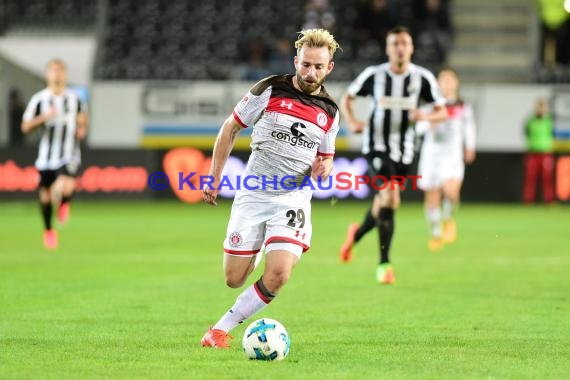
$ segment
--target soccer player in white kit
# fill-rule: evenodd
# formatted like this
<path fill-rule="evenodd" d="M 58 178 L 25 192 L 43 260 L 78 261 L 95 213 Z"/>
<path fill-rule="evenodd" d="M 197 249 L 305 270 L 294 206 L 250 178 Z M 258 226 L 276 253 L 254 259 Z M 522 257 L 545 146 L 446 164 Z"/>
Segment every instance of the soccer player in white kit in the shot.
<path fill-rule="evenodd" d="M 74 188 L 75 182 L 73 177 L 76 176 L 80 160 L 79 140 L 86 137 L 87 119 L 86 106 L 79 98 L 75 92 L 67 88 L 67 75 L 65 63 L 59 59 L 52 59 L 47 63 L 46 76 L 47 87 L 33 95 L 23 115 L 22 126 L 22 132 L 26 134 L 38 129 L 42 130 L 38 153 L 35 165 L 40 174 L 39 193 L 39 198 L 44 226 L 44 244 L 47 249 L 56 249 L 58 245 L 58 238 L 56 230 L 52 228 L 52 219 L 53 205 L 58 206 L 58 215 L 60 222 L 64 222 L 69 214 L 69 204 Z"/>
<path fill-rule="evenodd" d="M 445 122 L 430 126 L 428 122 L 421 122 L 416 125 L 417 133 L 425 133 L 424 141 L 421 150 L 418 173 L 421 177 L 418 181 L 418 187 L 425 191 L 425 210 L 426 218 L 429 223 L 431 235 L 428 245 L 429 250 L 436 251 L 442 248 L 445 243 L 451 243 L 455 241 L 457 236 L 457 229 L 453 216 L 459 202 L 461 188 L 464 176 L 465 163 L 472 163 L 475 158 L 476 129 L 472 106 L 459 98 L 459 80 L 455 71 L 451 69 L 443 69 L 438 76 L 438 81 L 443 95 L 446 99 L 449 118 Z"/>
<path fill-rule="evenodd" d="M 298 54 L 294 57 L 295 75 L 278 75 L 269 77 L 256 84 L 236 106 L 233 113 L 224 123 L 216 140 L 209 174 L 214 177 L 213 189 L 203 188 L 203 198 L 207 203 L 215 205 L 223 169 L 237 135 L 244 128 L 253 127 L 251 153 L 244 176 L 244 187 L 236 193 L 224 243 L 224 270 L 227 285 L 232 288 L 242 287 L 255 266 L 256 258 L 264 245 L 266 256 L 265 270 L 262 277 L 243 291 L 232 306 L 215 325 L 208 330 L 200 342 L 204 347 L 229 348 L 229 331 L 269 304 L 288 280 L 295 265 L 309 248 L 312 230 L 310 201 L 312 194 L 310 187 L 300 185 L 307 179 L 325 178 L 331 173 L 339 115 L 338 107 L 321 85 L 334 67 L 333 55 L 339 45 L 330 33 L 322 29 L 303 30 L 295 44 Z"/>

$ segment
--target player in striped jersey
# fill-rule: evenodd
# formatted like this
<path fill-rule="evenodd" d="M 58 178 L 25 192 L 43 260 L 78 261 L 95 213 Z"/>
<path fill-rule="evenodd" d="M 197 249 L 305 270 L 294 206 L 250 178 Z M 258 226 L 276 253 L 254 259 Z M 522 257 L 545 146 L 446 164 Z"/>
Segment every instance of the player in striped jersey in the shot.
<path fill-rule="evenodd" d="M 58 59 L 52 59 L 48 64 L 46 70 L 46 77 L 47 87 L 33 95 L 23 115 L 22 129 L 23 133 L 29 133 L 37 129 L 41 131 L 38 155 L 34 165 L 40 173 L 39 198 L 44 226 L 44 245 L 49 249 L 55 249 L 58 245 L 58 239 L 56 231 L 52 227 L 52 214 L 53 204 L 58 205 L 58 215 L 61 223 L 67 219 L 69 212 L 69 203 L 74 190 L 74 178 L 77 174 L 80 162 L 79 140 L 86 136 L 87 120 L 86 107 L 76 93 L 67 88 L 67 76 L 65 63 Z"/>
<path fill-rule="evenodd" d="M 426 219 L 430 225 L 431 237 L 428 243 L 428 250 L 436 251 L 442 248 L 444 243 L 451 243 L 456 240 L 457 232 L 453 214 L 459 202 L 461 187 L 464 175 L 465 163 L 472 163 L 475 158 L 475 138 L 476 130 L 472 106 L 464 102 L 459 96 L 459 78 L 454 70 L 447 68 L 440 71 L 437 78 L 443 94 L 447 101 L 449 119 L 430 128 L 429 122 L 419 122 L 416 127 L 419 133 L 425 133 L 424 141 L 422 145 L 418 169 L 418 173 L 421 177 L 418 181 L 419 188 L 425 191 L 425 207 Z"/>
<path fill-rule="evenodd" d="M 239 295 L 231 309 L 202 337 L 201 344 L 208 347 L 229 348 L 228 332 L 270 303 L 288 280 L 293 268 L 310 245 L 312 229 L 311 220 L 311 188 L 306 186 L 286 189 L 282 181 L 287 178 L 294 182 L 326 177 L 330 174 L 338 129 L 338 107 L 321 85 L 334 67 L 333 56 L 338 46 L 333 36 L 323 29 L 303 30 L 295 44 L 297 54 L 294 59 L 296 75 L 278 75 L 266 78 L 255 85 L 236 106 L 233 113 L 223 124 L 215 144 L 210 171 L 215 180 L 213 189 L 205 188 L 203 196 L 207 203 L 215 205 L 224 166 L 239 132 L 244 128 L 252 127 L 251 155 L 246 168 L 246 176 L 258 178 L 249 182 L 250 189 L 237 190 L 224 243 L 224 269 L 227 285 L 233 288 L 241 287 L 255 267 L 256 257 L 264 246 L 266 260 L 263 276 Z"/>
<path fill-rule="evenodd" d="M 414 49 L 410 32 L 405 27 L 397 27 L 388 32 L 387 39 L 386 53 L 389 59 L 387 63 L 368 67 L 351 83 L 341 102 L 341 108 L 352 132 L 363 134 L 363 144 L 362 153 L 367 157 L 370 177 L 381 175 L 387 178 L 407 175 L 414 156 L 415 133 L 414 126 L 415 122 L 425 120 L 432 122 L 440 122 L 446 119 L 445 99 L 441 95 L 435 77 L 426 69 L 412 63 L 411 59 Z M 379 234 L 379 244 L 380 258 L 376 273 L 376 280 L 383 284 L 392 284 L 395 280 L 394 272 L 389 259 L 389 252 L 394 230 L 394 214 L 400 203 L 400 187 L 392 180 L 383 190 L 379 190 L 361 225 L 353 224 L 349 225 L 346 240 L 341 248 L 340 255 L 342 262 L 348 262 L 352 257 L 352 248 L 367 232 L 377 227 Z M 372 111 L 369 123 L 362 122 L 354 115 L 353 102 L 356 96 L 368 96 L 372 98 L 371 107 Z M 434 104 L 433 112 L 428 113 L 422 112 L 419 108 L 422 103 Z"/>

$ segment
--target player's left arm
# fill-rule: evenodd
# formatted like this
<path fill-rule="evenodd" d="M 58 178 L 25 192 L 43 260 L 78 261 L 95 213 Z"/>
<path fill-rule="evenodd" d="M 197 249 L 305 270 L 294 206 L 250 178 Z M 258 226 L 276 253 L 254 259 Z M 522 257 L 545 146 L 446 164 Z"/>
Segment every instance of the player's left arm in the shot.
<path fill-rule="evenodd" d="M 475 160 L 476 152 L 476 127 L 473 109 L 470 105 L 466 105 L 464 115 L 464 143 L 465 147 L 464 152 L 464 159 L 467 164 L 471 163 Z"/>
<path fill-rule="evenodd" d="M 414 110 L 414 114 L 413 119 L 417 121 L 424 121 L 429 123 L 431 128 L 436 128 L 438 124 L 444 121 L 448 118 L 448 114 L 447 109 L 444 105 L 440 105 L 434 104 L 432 111 L 427 113 L 419 109 Z"/>
<path fill-rule="evenodd" d="M 415 121 L 425 121 L 430 123 L 431 128 L 436 128 L 438 124 L 448 119 L 448 114 L 446 106 L 446 100 L 441 93 L 437 81 L 431 72 L 426 71 L 422 76 L 420 95 L 420 99 L 427 103 L 433 104 L 433 108 L 431 112 L 425 112 L 420 109 L 415 109 L 410 111 L 410 118 Z"/>
<path fill-rule="evenodd" d="M 332 171 L 333 167 L 333 159 L 335 151 L 335 143 L 339 128 L 339 112 L 337 111 L 335 118 L 331 127 L 323 136 L 319 145 L 316 158 L 312 166 L 311 177 L 317 181 L 320 176 L 322 180 L 326 180 Z"/>
<path fill-rule="evenodd" d="M 78 140 L 82 140 L 86 138 L 87 134 L 88 126 L 88 117 L 87 104 L 79 100 L 78 103 L 78 111 L 76 119 L 77 126 L 76 133 L 76 137 Z"/>

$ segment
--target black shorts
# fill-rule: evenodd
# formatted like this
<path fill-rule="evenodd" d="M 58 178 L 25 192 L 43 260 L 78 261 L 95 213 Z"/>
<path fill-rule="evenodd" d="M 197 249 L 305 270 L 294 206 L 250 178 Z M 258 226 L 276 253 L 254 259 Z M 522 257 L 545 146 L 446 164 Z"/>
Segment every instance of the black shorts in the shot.
<path fill-rule="evenodd" d="M 67 164 L 56 170 L 39 170 L 40 178 L 39 188 L 50 188 L 60 175 L 63 175 L 75 178 L 79 175 L 79 164 Z"/>
<path fill-rule="evenodd" d="M 396 162 L 391 159 L 383 152 L 377 152 L 373 153 L 370 153 L 365 156 L 368 164 L 368 174 L 370 177 L 372 189 L 377 190 L 382 187 L 385 183 L 395 176 L 400 176 L 405 177 L 408 175 L 411 165 L 407 165 L 399 162 Z M 406 179 L 398 178 L 396 179 L 405 185 Z M 375 186 L 372 186 L 374 182 Z"/>
<path fill-rule="evenodd" d="M 40 177 L 40 182 L 38 187 L 41 188 L 47 188 L 51 187 L 56 180 L 60 173 L 61 169 L 56 169 L 58 170 L 41 170 L 39 171 Z"/>
<path fill-rule="evenodd" d="M 60 170 L 60 174 L 63 175 L 75 178 L 78 176 L 80 170 L 80 164 L 68 163 L 70 164 L 65 164 Z"/>

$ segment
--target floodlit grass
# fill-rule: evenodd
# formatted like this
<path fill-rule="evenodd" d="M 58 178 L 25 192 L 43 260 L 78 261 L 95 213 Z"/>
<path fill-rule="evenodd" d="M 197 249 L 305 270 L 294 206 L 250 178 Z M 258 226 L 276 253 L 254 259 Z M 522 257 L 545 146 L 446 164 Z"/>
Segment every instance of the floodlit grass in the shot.
<path fill-rule="evenodd" d="M 240 291 L 225 287 L 222 270 L 222 244 L 231 202 L 223 200 L 218 208 L 169 202 L 87 202 L 79 200 L 73 204 L 70 223 L 59 229 L 60 247 L 55 253 L 43 250 L 39 209 L 35 203 L 0 203 L 0 379 L 173 378 L 202 379 L 353 379 L 568 378 L 570 371 L 570 214 L 564 206 L 534 206 L 463 205 L 458 214 L 459 240 L 439 253 L 427 252 L 427 229 L 420 204 L 405 204 L 398 213 L 392 257 L 397 280 L 394 286 L 381 286 L 374 282 L 378 243 L 375 230 L 363 239 L 351 264 L 340 264 L 337 253 L 349 222 L 360 220 L 368 204 L 342 201 L 333 207 L 327 203 L 314 203 L 312 250 L 302 258 L 290 281 L 272 304 L 258 315 L 277 319 L 287 327 L 292 339 L 291 352 L 285 361 L 276 363 L 248 361 L 241 351 L 241 338 L 245 324 L 235 329 L 232 350 L 201 349 L 199 342 L 206 329 L 226 311 Z M 260 267 L 248 281 L 259 279 Z"/>

